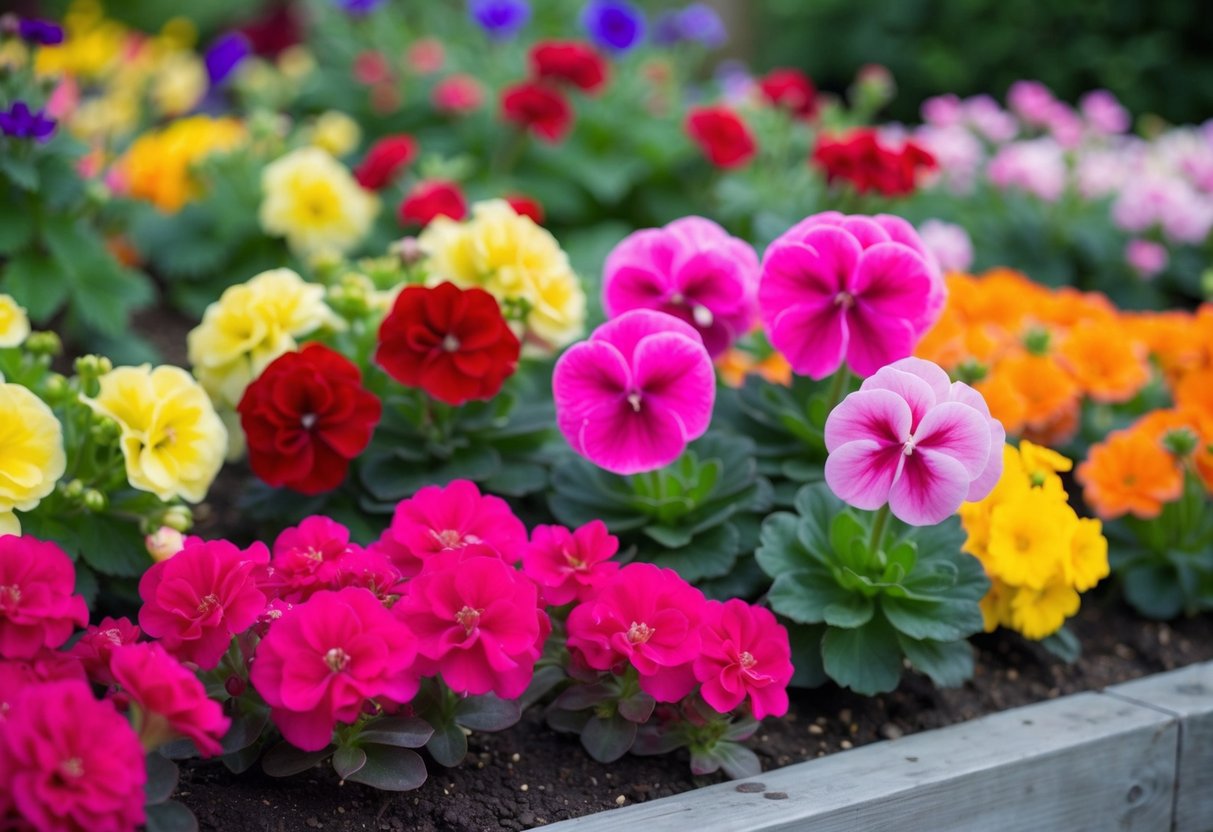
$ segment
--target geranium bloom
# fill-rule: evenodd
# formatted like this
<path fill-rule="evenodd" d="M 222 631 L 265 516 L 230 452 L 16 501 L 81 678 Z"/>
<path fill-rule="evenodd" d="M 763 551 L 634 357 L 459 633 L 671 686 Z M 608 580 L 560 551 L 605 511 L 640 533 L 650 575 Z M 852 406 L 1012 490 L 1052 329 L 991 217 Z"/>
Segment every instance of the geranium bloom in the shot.
<path fill-rule="evenodd" d="M 560 91 L 545 84 L 533 81 L 525 81 L 502 90 L 501 99 L 501 117 L 506 121 L 517 125 L 521 128 L 534 132 L 537 137 L 549 143 L 556 143 L 563 139 L 572 125 L 573 113 L 568 101 Z"/>
<path fill-rule="evenodd" d="M 743 166 L 751 160 L 756 152 L 756 144 L 752 134 L 742 118 L 725 105 L 692 108 L 689 112 L 684 125 L 685 132 L 698 146 L 712 164 L 723 169 L 729 169 Z"/>
<path fill-rule="evenodd" d="M 89 626 L 83 634 L 72 646 L 69 652 L 81 665 L 90 680 L 98 684 L 107 685 L 112 684 L 114 680 L 110 668 L 110 658 L 115 650 L 125 645 L 133 644 L 138 641 L 141 629 L 126 618 L 114 619 L 106 616 L 96 625 Z"/>
<path fill-rule="evenodd" d="M 641 10 L 625 0 L 591 0 L 583 9 L 581 17 L 582 26 L 594 41 L 603 47 L 621 52 L 629 50 L 643 39 L 645 31 L 645 19 Z"/>
<path fill-rule="evenodd" d="M 362 161 L 354 171 L 354 177 L 362 187 L 371 190 L 379 190 L 390 184 L 402 170 L 416 158 L 418 148 L 416 140 L 404 133 L 381 138 L 373 144 Z"/>
<path fill-rule="evenodd" d="M 567 621 L 568 647 L 581 653 L 590 668 L 619 672 L 627 662 L 638 670 L 640 687 L 660 702 L 676 702 L 694 688 L 696 680 L 691 666 L 701 650 L 701 632 L 706 602 L 701 592 L 684 581 L 676 572 L 645 563 L 633 563 L 621 568 L 612 580 L 572 610 Z"/>
<path fill-rule="evenodd" d="M 292 151 L 266 166 L 262 174 L 263 197 L 259 215 L 261 226 L 271 236 L 285 237 L 291 248 L 302 254 L 331 250 L 343 253 L 353 249 L 369 232 L 378 209 L 378 199 L 359 185 L 343 165 L 322 149 L 315 147 L 304 147 Z"/>
<path fill-rule="evenodd" d="M 575 41 L 544 41 L 533 46 L 529 54 L 529 62 L 534 78 L 568 83 L 587 93 L 595 93 L 606 83 L 608 75 L 608 64 L 590 45 Z"/>
<path fill-rule="evenodd" d="M 300 352 L 289 352 L 274 360 L 246 390 L 237 408 L 248 443 L 249 461 L 254 473 L 271 486 L 290 488 L 305 494 L 316 494 L 335 489 L 344 479 L 350 461 L 367 447 L 383 410 L 379 399 L 362 386 L 360 370 L 350 360 L 328 347 L 315 343 L 306 345 Z"/>
<path fill-rule="evenodd" d="M 824 136 L 819 139 L 811 158 L 812 163 L 822 168 L 831 183 L 841 180 L 849 182 L 860 194 L 875 190 L 886 196 L 903 196 L 914 192 L 919 172 L 933 170 L 937 166 L 934 157 L 917 143 L 907 140 L 898 149 L 886 144 L 872 127 L 854 130 L 839 138 Z"/>
<path fill-rule="evenodd" d="M 336 589 L 344 559 L 361 552 L 361 547 L 351 542 L 348 528 L 327 517 L 317 515 L 306 518 L 297 526 L 285 529 L 273 542 L 270 565 L 272 569 L 270 580 L 277 590 L 277 596 L 291 603 L 300 603 L 321 589 Z"/>
<path fill-rule="evenodd" d="M 437 217 L 444 216 L 454 220 L 462 220 L 467 212 L 467 204 L 462 192 L 456 183 L 443 180 L 427 180 L 416 184 L 403 199 L 398 209 L 398 219 L 401 225 L 414 225 L 427 226 Z"/>
<path fill-rule="evenodd" d="M 578 598 L 584 599 L 599 585 L 613 576 L 620 566 L 618 562 L 610 560 L 618 551 L 619 543 L 617 538 L 609 533 L 605 524 L 600 520 L 595 520 L 572 531 L 562 526 L 537 525 L 533 530 L 531 543 L 524 549 L 522 560 L 523 571 L 540 586 L 546 603 L 556 606 L 565 604 Z"/>
<path fill-rule="evenodd" d="M 453 406 L 472 400 L 489 400 L 497 394 L 505 380 L 515 372 L 520 352 L 520 343 L 503 318 L 497 301 L 485 291 L 475 288 L 463 290 L 451 283 L 444 283 L 432 288 L 408 286 L 399 294 L 391 311 L 381 325 L 375 360 L 390 375 L 402 384 L 423 389 L 429 395 Z"/>
<path fill-rule="evenodd" d="M 598 327 L 588 340 L 570 347 L 557 362 L 552 376 L 558 426 L 574 450 L 601 467 L 618 474 L 630 474 L 657 469 L 679 458 L 688 443 L 707 431 L 715 396 L 715 376 L 711 361 L 698 333 L 689 325 L 669 315 L 649 310 L 632 310 Z"/>
<path fill-rule="evenodd" d="M 466 551 L 471 554 L 494 556 L 512 564 L 520 558 L 527 544 L 527 533 L 524 524 L 514 514 L 504 499 L 490 495 L 482 495 L 475 483 L 465 480 L 455 480 L 445 487 L 428 485 L 397 505 L 391 524 L 371 550 L 383 553 L 409 578 L 418 574 L 428 559 L 442 552 L 450 550 Z"/>
<path fill-rule="evenodd" d="M 700 692 L 706 702 L 720 713 L 727 713 L 737 708 L 748 696 L 754 718 L 760 720 L 768 716 L 783 716 L 788 708 L 787 687 L 794 673 L 787 631 L 778 622 L 770 610 L 733 599 L 723 603 L 710 601 L 705 608 L 705 625 L 701 628 L 702 648 L 694 663 L 695 676 L 702 684 Z"/>
<path fill-rule="evenodd" d="M 643 229 L 626 236 L 609 254 L 604 264 L 603 303 L 607 316 L 612 318 L 632 309 L 654 309 L 682 319 L 697 329 L 710 355 L 716 357 L 752 327 L 756 315 L 759 262 L 753 248 L 708 219 L 687 216 L 658 229 Z"/>
<path fill-rule="evenodd" d="M 29 537 L 0 536 L 0 658 L 30 658 L 45 648 L 57 648 L 69 638 L 75 629 L 87 624 L 87 610 L 83 597 L 74 594 L 75 572 L 70 559 L 56 544 Z"/>
<path fill-rule="evenodd" d="M 192 661 L 204 670 L 215 668 L 233 637 L 247 629 L 258 619 L 268 600 L 258 586 L 259 576 L 268 560 L 268 552 L 261 543 L 246 552 L 225 540 L 205 541 L 190 539 L 183 550 L 168 560 L 153 565 L 142 577 L 138 590 L 143 601 L 138 622 L 145 634 L 158 639 L 171 654 L 183 661 Z"/>
<path fill-rule="evenodd" d="M 894 516 L 911 525 L 934 525 L 954 514 L 963 502 L 983 499 L 997 483 L 1002 470 L 1005 433 L 999 421 L 992 419 L 981 395 L 962 382 L 949 383 L 948 375 L 938 366 L 919 358 L 907 358 L 885 367 L 869 378 L 830 413 L 825 426 L 825 442 L 829 454 L 825 467 L 825 480 L 837 497 L 860 509 L 875 510 L 887 503 Z"/>
<path fill-rule="evenodd" d="M 477 695 L 491 691 L 505 699 L 517 699 L 530 682 L 541 648 L 540 637 L 546 628 L 542 626 L 536 585 L 501 559 L 448 550 L 429 559 L 423 572 L 408 583 L 406 592 L 392 610 L 416 635 L 424 672 L 440 674 L 445 684 L 457 693 Z"/>
<path fill-rule="evenodd" d="M 0 382 L 0 513 L 7 514 L 13 510 L 29 510 L 38 505 L 42 498 L 51 493 L 66 467 L 62 428 L 50 407 L 26 387 L 17 384 Z"/>
<path fill-rule="evenodd" d="M 0 822 L 9 821 L 4 828 L 85 832 L 135 829 L 144 823 L 146 769 L 143 748 L 126 719 L 108 701 L 97 701 L 84 681 L 61 681 L 27 687 L 17 695 L 5 720 L 0 720 Z"/>
<path fill-rule="evenodd" d="M 86 675 L 82 666 L 71 654 L 60 650 L 45 648 L 32 657 L 24 659 L 10 659 L 0 658 L 0 732 L 8 713 L 21 691 L 29 687 L 56 681 L 78 681 L 87 683 L 90 679 Z M 3 796 L 0 792 L 0 821 L 4 820 Z"/>
<path fill-rule="evenodd" d="M 654 32 L 654 41 L 659 44 L 668 45 L 683 42 L 697 43 L 708 48 L 718 48 L 728 41 L 728 34 L 724 23 L 716 10 L 706 3 L 694 2 L 681 8 L 663 12 L 657 21 Z"/>
<path fill-rule="evenodd" d="M 776 239 L 764 254 L 758 297 L 763 324 L 772 345 L 787 357 L 795 372 L 820 380 L 836 371 L 845 362 L 853 372 L 865 377 L 893 361 L 909 356 L 918 341 L 940 316 L 947 295 L 943 279 L 912 226 L 900 218 L 884 215 L 869 217 L 826 212 L 808 217 Z"/>
<path fill-rule="evenodd" d="M 1059 358 L 1081 388 L 1095 401 L 1112 403 L 1129 401 L 1150 381 L 1151 371 L 1145 344 L 1123 337 L 1122 327 L 1117 321 L 1111 320 L 1107 322 L 1083 321 L 1067 331 L 1058 347 Z"/>
<path fill-rule="evenodd" d="M 816 89 L 811 79 L 800 70 L 792 68 L 774 69 L 758 81 L 758 88 L 764 98 L 774 106 L 784 109 L 800 119 L 811 119 L 816 115 L 818 106 Z"/>
<path fill-rule="evenodd" d="M 330 743 L 335 722 L 354 723 L 361 715 L 367 701 L 381 696 L 394 703 L 407 703 L 418 691 L 418 679 L 412 667 L 416 656 L 416 641 L 411 632 L 368 590 L 349 588 L 336 592 L 324 591 L 282 613 L 258 646 L 249 677 L 254 687 L 271 707 L 271 717 L 289 743 L 305 751 L 320 750 Z"/>
<path fill-rule="evenodd" d="M 193 741 L 203 757 L 222 753 L 220 742 L 232 722 L 224 715 L 220 704 L 208 698 L 205 688 L 198 678 L 167 653 L 160 644 L 144 642 L 120 647 L 111 652 L 110 664 L 113 679 L 139 714 L 136 720 L 144 748 L 153 749 L 172 739 L 185 737 Z"/>

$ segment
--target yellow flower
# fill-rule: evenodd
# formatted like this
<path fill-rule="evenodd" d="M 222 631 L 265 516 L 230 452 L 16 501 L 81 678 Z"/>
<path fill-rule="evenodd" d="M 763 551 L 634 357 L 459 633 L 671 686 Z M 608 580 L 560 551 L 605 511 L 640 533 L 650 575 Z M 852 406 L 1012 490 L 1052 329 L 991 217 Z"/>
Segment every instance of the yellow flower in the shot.
<path fill-rule="evenodd" d="M 10 535 L 19 536 L 21 533 L 21 525 L 19 520 L 13 512 L 9 511 L 0 511 L 0 535 Z"/>
<path fill-rule="evenodd" d="M 65 39 L 62 44 L 38 49 L 34 67 L 39 75 L 58 74 L 70 74 L 87 79 L 98 78 L 118 62 L 127 38 L 128 30 L 121 24 L 103 17 L 100 4 L 95 2 L 74 2 L 64 18 Z"/>
<path fill-rule="evenodd" d="M 25 511 L 32 509 L 53 490 L 56 482 L 63 475 L 66 464 L 61 425 L 49 407 L 31 391 L 17 384 L 0 383 L 0 512 Z"/>
<path fill-rule="evenodd" d="M 193 166 L 210 155 L 231 150 L 245 141 L 246 133 L 242 123 L 231 117 L 216 118 L 200 115 L 174 121 L 163 130 L 140 136 L 130 147 L 119 164 L 129 192 L 132 196 L 149 201 L 165 212 L 174 213 L 197 195 L 199 189 L 192 173 Z"/>
<path fill-rule="evenodd" d="M 985 565 L 991 574 L 1013 585 L 1041 589 L 1061 572 L 1064 560 L 1069 556 L 1070 543 L 1077 525 L 1077 517 L 1068 504 L 1058 501 L 1040 489 L 1031 489 L 1015 502 L 999 505 L 992 512 Z"/>
<path fill-rule="evenodd" d="M 304 45 L 297 44 L 287 48 L 280 53 L 277 59 L 278 68 L 284 77 L 294 81 L 299 81 L 312 73 L 316 67 L 316 62 L 311 52 Z"/>
<path fill-rule="evenodd" d="M 312 332 L 333 321 L 334 315 L 324 302 L 325 287 L 307 282 L 291 269 L 277 269 L 260 273 L 245 283 L 230 287 L 205 312 L 201 324 L 188 334 L 188 354 L 196 376 L 217 403 L 233 408 L 238 404 L 248 384 L 274 359 L 297 346 L 296 338 Z"/>
<path fill-rule="evenodd" d="M 1018 589 L 1011 601 L 1011 626 L 1033 641 L 1043 639 L 1056 632 L 1064 623 L 1067 618 L 1077 613 L 1080 605 L 1080 596 L 1074 589 L 1062 582 L 1053 582 L 1040 589 L 1024 588 Z"/>
<path fill-rule="evenodd" d="M 1022 469 L 1032 487 L 1038 487 L 1065 499 L 1065 490 L 1058 473 L 1071 471 L 1073 464 L 1072 460 L 1048 448 L 1034 444 L 1027 440 L 1021 440 L 1019 446 Z"/>
<path fill-rule="evenodd" d="M 262 175 L 263 198 L 260 210 L 260 224 L 268 234 L 286 237 L 288 244 L 297 252 L 305 255 L 316 250 L 331 249 L 344 253 L 358 244 L 368 233 L 378 209 L 377 197 L 359 186 L 347 169 L 326 152 L 316 147 L 304 147 L 291 152 L 267 166 Z"/>
<path fill-rule="evenodd" d="M 986 632 L 992 632 L 1000 626 L 1011 626 L 1012 621 L 1011 608 L 1011 602 L 1016 590 L 996 579 L 991 579 L 991 588 L 981 601 L 980 606 L 983 618 L 983 627 Z"/>
<path fill-rule="evenodd" d="M 206 70 L 201 60 L 189 52 L 182 51 L 168 54 L 160 63 L 152 80 L 150 95 L 153 103 L 159 113 L 169 116 L 179 116 L 191 110 L 205 95 L 209 83 Z"/>
<path fill-rule="evenodd" d="M 10 296 L 6 294 L 0 294 L 0 348 L 20 346 L 30 334 L 30 322 L 24 309 Z"/>
<path fill-rule="evenodd" d="M 223 463 L 227 442 L 227 433 L 205 391 L 187 372 L 177 366 L 117 367 L 100 378 L 100 391 L 96 398 L 88 401 L 94 410 L 117 421 L 121 428 L 120 444 L 126 464 L 127 478 L 133 487 L 156 494 L 162 501 L 180 497 L 191 502 L 202 501 Z"/>
<path fill-rule="evenodd" d="M 361 129 L 353 119 L 340 111 L 330 110 L 323 113 L 316 119 L 311 136 L 311 144 L 324 150 L 336 158 L 347 155 L 357 147 L 361 139 Z"/>
<path fill-rule="evenodd" d="M 1092 588 L 1101 580 L 1109 575 L 1110 569 L 1108 558 L 1108 543 L 1102 532 L 1100 519 L 1079 519 L 1071 544 L 1069 556 L 1062 562 L 1066 580 L 1077 590 L 1082 592 Z"/>
<path fill-rule="evenodd" d="M 569 344 L 584 331 L 586 298 L 579 282 L 571 270 L 560 271 L 528 272 L 525 297 L 530 301 L 531 308 L 526 320 L 527 328 L 550 347 L 559 347 Z"/>

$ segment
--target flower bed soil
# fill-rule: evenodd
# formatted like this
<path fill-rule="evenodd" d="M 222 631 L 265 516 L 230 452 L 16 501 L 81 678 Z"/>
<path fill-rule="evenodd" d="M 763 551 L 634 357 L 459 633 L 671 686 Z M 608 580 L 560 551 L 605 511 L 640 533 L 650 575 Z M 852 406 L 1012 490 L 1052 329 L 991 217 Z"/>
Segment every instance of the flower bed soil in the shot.
<path fill-rule="evenodd" d="M 532 709 L 518 726 L 498 734 L 476 734 L 470 738 L 468 759 L 455 770 L 430 764 L 430 778 L 420 790 L 393 796 L 355 784 L 341 784 L 328 766 L 288 779 L 272 779 L 255 769 L 236 777 L 214 762 L 183 765 L 179 796 L 195 813 L 203 830 L 406 830 L 456 832 L 467 830 L 519 830 L 686 791 L 715 779 L 698 782 L 690 775 L 686 752 L 651 758 L 628 756 L 608 766 L 593 762 L 574 738 L 557 734 L 544 726 L 541 709 Z M 1206 617 L 1166 623 L 1145 622 L 1133 616 L 1112 594 L 1092 593 L 1071 625 L 1084 646 L 1083 658 L 1069 666 L 1010 632 L 977 637 L 978 658 L 975 678 L 959 689 L 939 690 L 918 674 L 907 674 L 899 688 L 891 694 L 867 698 L 828 685 L 819 689 L 794 692 L 788 717 L 767 720 L 751 743 L 767 770 L 867 743 L 951 724 L 992 712 L 1107 685 L 1213 658 L 1213 621 Z"/>

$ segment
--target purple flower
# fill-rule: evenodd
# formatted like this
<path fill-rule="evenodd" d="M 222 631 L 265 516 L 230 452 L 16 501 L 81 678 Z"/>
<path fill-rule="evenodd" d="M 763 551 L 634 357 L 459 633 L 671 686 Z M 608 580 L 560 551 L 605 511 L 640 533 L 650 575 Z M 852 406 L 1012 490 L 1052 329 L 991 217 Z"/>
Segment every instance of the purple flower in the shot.
<path fill-rule="evenodd" d="M 491 37 L 497 39 L 505 39 L 513 36 L 528 23 L 531 13 L 529 3 L 524 0 L 469 0 L 468 9 L 471 18 Z"/>
<path fill-rule="evenodd" d="M 697 42 L 708 48 L 715 48 L 723 45 L 727 40 L 727 32 L 723 22 L 716 11 L 705 3 L 693 3 L 680 10 L 667 11 L 661 15 L 655 26 L 654 39 L 657 43 L 666 45 L 684 42 Z"/>
<path fill-rule="evenodd" d="M 593 41 L 601 47 L 621 52 L 629 50 L 643 39 L 645 31 L 645 20 L 642 12 L 626 0 L 592 0 L 584 8 L 581 17 L 581 23 Z"/>
<path fill-rule="evenodd" d="M 334 5 L 351 15 L 360 16 L 368 15 L 382 4 L 384 0 L 333 0 Z"/>
<path fill-rule="evenodd" d="M 46 116 L 43 110 L 32 111 L 24 101 L 15 101 L 7 111 L 0 111 L 0 130 L 6 135 L 13 138 L 33 138 L 40 142 L 44 142 L 50 139 L 56 127 L 56 121 Z"/>
<path fill-rule="evenodd" d="M 223 82 L 251 53 L 251 45 L 246 37 L 238 32 L 229 32 L 217 38 L 206 51 L 204 59 L 211 85 L 216 86 Z"/>
<path fill-rule="evenodd" d="M 18 22 L 18 34 L 25 41 L 42 45 L 56 45 L 62 43 L 64 39 L 63 28 L 51 21 L 31 18 L 27 19 L 23 18 Z"/>

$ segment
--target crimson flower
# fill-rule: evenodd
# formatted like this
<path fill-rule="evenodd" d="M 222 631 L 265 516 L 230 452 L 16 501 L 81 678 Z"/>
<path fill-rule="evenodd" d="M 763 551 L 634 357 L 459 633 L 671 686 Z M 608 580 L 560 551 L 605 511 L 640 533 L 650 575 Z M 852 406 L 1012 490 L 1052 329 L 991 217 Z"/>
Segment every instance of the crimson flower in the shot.
<path fill-rule="evenodd" d="M 425 226 L 438 216 L 445 216 L 453 220 L 461 220 L 467 215 L 467 205 L 465 197 L 456 183 L 444 180 L 426 180 L 415 185 L 400 204 L 397 214 L 400 225 L 405 226 L 414 225 Z"/>
<path fill-rule="evenodd" d="M 373 144 L 362 161 L 354 171 L 354 177 L 363 188 L 370 190 L 379 190 L 391 183 L 398 173 L 416 158 L 418 147 L 416 140 L 405 134 L 399 134 L 382 138 Z"/>
<path fill-rule="evenodd" d="M 511 194 L 504 197 L 508 205 L 520 216 L 527 216 L 538 225 L 542 225 L 545 218 L 544 208 L 539 201 L 531 197 L 519 194 Z"/>
<path fill-rule="evenodd" d="M 810 78 L 799 70 L 790 68 L 772 70 L 758 82 L 759 91 L 773 105 L 787 110 L 798 118 L 811 119 L 816 115 L 818 107 L 816 88 Z"/>
<path fill-rule="evenodd" d="M 933 156 L 913 141 L 907 141 L 899 148 L 894 148 L 881 141 L 876 131 L 870 128 L 853 130 L 842 138 L 821 137 L 810 160 L 825 172 L 829 182 L 833 183 L 840 180 L 848 182 L 860 193 L 877 191 L 886 196 L 903 196 L 912 193 L 915 189 L 919 172 L 933 170 L 938 166 Z"/>
<path fill-rule="evenodd" d="M 594 93 L 604 86 L 608 78 L 608 64 L 590 45 L 575 41 L 546 41 L 534 45 L 529 55 L 529 61 L 534 78 L 570 84 L 587 93 Z"/>
<path fill-rule="evenodd" d="M 539 138 L 550 143 L 556 143 L 563 139 L 572 125 L 573 113 L 569 103 L 562 93 L 548 85 L 534 81 L 525 81 L 502 90 L 501 113 L 503 119 L 532 132 Z"/>
<path fill-rule="evenodd" d="M 709 161 L 715 166 L 726 169 L 743 166 L 751 160 L 756 152 L 756 143 L 748 127 L 741 117 L 726 106 L 717 105 L 694 108 L 688 113 L 684 126 L 688 135 L 700 148 Z"/>

